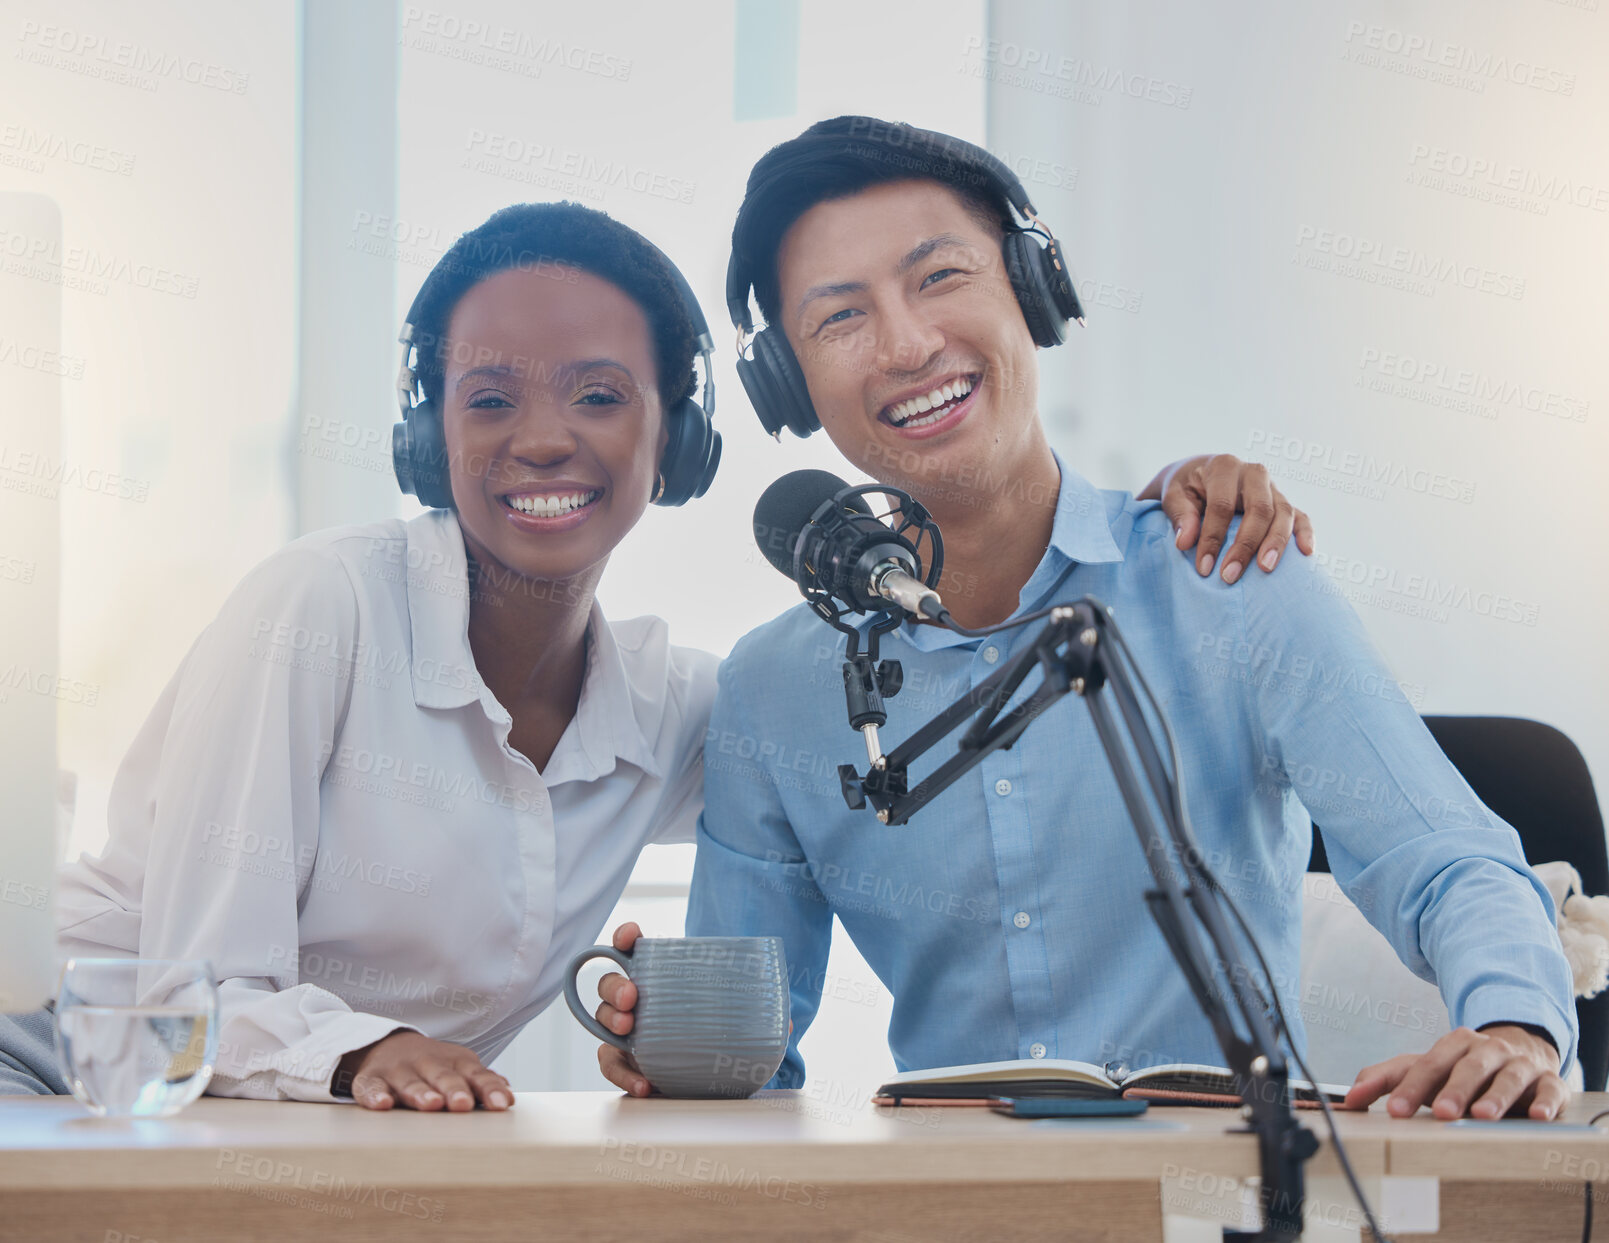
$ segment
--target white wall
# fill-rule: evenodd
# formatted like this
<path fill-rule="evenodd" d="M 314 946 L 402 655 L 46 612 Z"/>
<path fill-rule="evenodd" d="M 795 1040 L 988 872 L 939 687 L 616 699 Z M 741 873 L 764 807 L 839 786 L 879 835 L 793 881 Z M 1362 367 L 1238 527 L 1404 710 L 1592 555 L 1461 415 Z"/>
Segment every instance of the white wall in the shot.
<path fill-rule="evenodd" d="M 1421 711 L 1535 716 L 1573 736 L 1601 783 L 1609 782 L 1609 656 L 1600 638 L 1609 593 L 1598 503 L 1609 449 L 1609 13 L 1598 1 L 1304 5 L 1002 0 L 991 8 L 991 44 L 973 57 L 990 71 L 989 143 L 1027 169 L 1041 211 L 1063 239 L 1086 293 L 1089 328 L 1042 360 L 1044 411 L 1071 462 L 1107 486 L 1128 486 L 1160 458 L 1218 449 L 1266 460 L 1286 492 L 1313 515 L 1323 553 L 1401 680 L 1421 690 Z M 1405 290 L 1389 286 L 1394 262 L 1438 273 Z"/>
<path fill-rule="evenodd" d="M 295 9 L 288 5 L 237 8 L 189 0 L 139 7 L 70 1 L 0 4 L 0 190 L 49 194 L 62 209 L 62 352 L 76 363 L 61 381 L 63 449 L 54 485 L 61 510 L 61 676 L 81 689 L 58 698 L 60 765 L 78 775 L 78 812 L 70 852 L 96 848 L 105 838 L 105 797 L 122 752 L 184 652 L 244 571 L 289 537 L 290 365 L 294 354 Z M 13 261 L 29 238 L 0 238 L 0 257 Z M 8 405 L 4 420 L 27 418 L 27 409 Z M 0 447 L 18 439 L 0 426 Z"/>

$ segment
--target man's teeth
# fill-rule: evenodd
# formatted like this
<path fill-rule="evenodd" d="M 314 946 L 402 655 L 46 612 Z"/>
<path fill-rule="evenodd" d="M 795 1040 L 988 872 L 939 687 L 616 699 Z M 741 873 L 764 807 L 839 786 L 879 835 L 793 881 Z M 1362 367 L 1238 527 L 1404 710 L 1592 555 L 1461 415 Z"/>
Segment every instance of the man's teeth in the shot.
<path fill-rule="evenodd" d="M 601 489 L 586 492 L 554 496 L 520 495 L 509 495 L 504 497 L 505 503 L 519 511 L 533 516 L 554 517 L 569 513 L 595 501 L 601 494 Z"/>
<path fill-rule="evenodd" d="M 889 411 L 889 418 L 894 424 L 904 427 L 919 427 L 936 422 L 948 413 L 948 406 L 972 392 L 973 384 L 971 378 L 963 377 L 923 395 L 900 402 Z"/>

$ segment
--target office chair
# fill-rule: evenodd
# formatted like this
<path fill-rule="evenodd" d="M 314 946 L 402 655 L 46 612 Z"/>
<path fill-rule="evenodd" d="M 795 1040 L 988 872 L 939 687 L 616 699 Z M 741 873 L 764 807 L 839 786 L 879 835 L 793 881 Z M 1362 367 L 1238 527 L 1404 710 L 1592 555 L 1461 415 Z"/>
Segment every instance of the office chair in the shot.
<path fill-rule="evenodd" d="M 1517 831 L 1528 862 L 1563 860 L 1573 865 L 1581 876 L 1583 892 L 1590 895 L 1609 893 L 1609 849 L 1606 845 L 1604 823 L 1587 764 L 1571 739 L 1551 726 L 1523 718 L 1430 716 L 1423 718 L 1433 737 L 1482 802 Z M 1578 1054 L 1586 1091 L 1603 1091 L 1609 1075 L 1609 994 L 1608 990 L 1591 999 L 1575 999 L 1580 1032 Z M 1330 872 L 1322 837 L 1315 831 L 1309 872 Z"/>

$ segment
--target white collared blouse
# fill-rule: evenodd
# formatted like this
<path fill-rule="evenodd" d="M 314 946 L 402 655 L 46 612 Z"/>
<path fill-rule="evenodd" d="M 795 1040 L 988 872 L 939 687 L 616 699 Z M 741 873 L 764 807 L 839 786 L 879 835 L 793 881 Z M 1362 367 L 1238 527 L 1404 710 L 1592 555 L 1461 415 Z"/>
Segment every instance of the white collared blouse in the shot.
<path fill-rule="evenodd" d="M 468 642 L 467 560 L 457 517 L 439 509 L 415 518 L 329 530 L 297 540 L 249 573 L 189 651 L 133 742 L 112 786 L 107 847 L 65 868 L 57 895 L 63 954 L 210 959 L 221 988 L 220 1052 L 210 1092 L 233 1096 L 327 1101 L 339 1057 L 404 1026 L 470 1047 L 487 1063 L 560 992 L 568 958 L 597 940 L 645 844 L 691 841 L 702 804 L 702 751 L 715 685 L 716 657 L 670 644 L 664 621 L 651 617 L 610 624 L 592 604 L 587 671 L 578 709 L 542 772 L 507 742 L 512 718 L 479 677 Z"/>

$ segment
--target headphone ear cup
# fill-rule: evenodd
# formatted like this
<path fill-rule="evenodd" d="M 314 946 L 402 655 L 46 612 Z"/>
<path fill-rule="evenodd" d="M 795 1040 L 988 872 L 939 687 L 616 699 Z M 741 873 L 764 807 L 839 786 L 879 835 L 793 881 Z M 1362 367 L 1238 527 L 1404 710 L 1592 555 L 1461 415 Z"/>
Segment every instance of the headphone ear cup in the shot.
<path fill-rule="evenodd" d="M 1057 274 L 1051 255 L 1024 231 L 1009 232 L 1001 244 L 1008 277 L 1035 345 L 1046 348 L 1062 344 L 1065 340 L 1068 320 L 1058 304 Z"/>
<path fill-rule="evenodd" d="M 678 506 L 703 495 L 711 484 L 720 460 L 721 440 L 705 410 L 693 398 L 686 398 L 672 410 L 668 423 L 668 440 L 658 469 L 664 485 L 654 503 L 663 506 Z"/>
<path fill-rule="evenodd" d="M 411 408 L 402 426 L 408 477 L 405 481 L 397 457 L 397 435 L 393 436 L 394 466 L 405 491 L 412 491 L 426 507 L 450 509 L 454 507 L 448 467 L 448 458 L 442 421 L 433 403 L 424 401 Z"/>
<path fill-rule="evenodd" d="M 753 406 L 767 432 L 775 436 L 785 427 L 801 437 L 807 437 L 820 428 L 802 371 L 785 337 L 778 331 L 768 328 L 756 335 L 752 343 L 753 359 L 737 359 L 738 373 Z"/>

